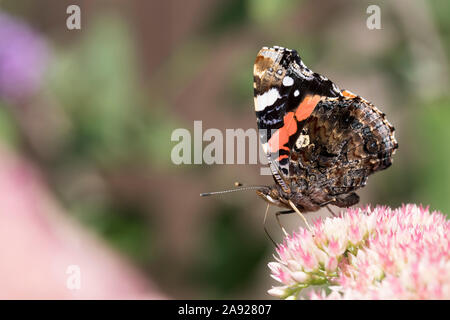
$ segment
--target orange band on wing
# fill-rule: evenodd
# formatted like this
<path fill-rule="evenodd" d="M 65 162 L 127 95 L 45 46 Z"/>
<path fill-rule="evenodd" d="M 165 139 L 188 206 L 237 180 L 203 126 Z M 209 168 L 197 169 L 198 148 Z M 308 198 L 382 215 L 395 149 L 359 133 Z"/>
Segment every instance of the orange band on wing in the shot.
<path fill-rule="evenodd" d="M 301 121 L 307 119 L 311 114 L 317 104 L 320 100 L 322 96 L 316 95 L 313 96 L 309 95 L 302 100 L 297 109 L 296 114 L 295 114 L 298 121 Z"/>
<path fill-rule="evenodd" d="M 283 149 L 289 151 L 289 149 L 286 145 L 288 142 L 290 136 L 296 133 L 297 129 L 297 122 L 294 117 L 294 112 L 288 112 L 284 117 L 284 126 L 279 129 L 275 132 L 268 142 L 269 144 L 269 148 L 270 152 L 274 153 L 278 152 L 279 149 Z"/>
<path fill-rule="evenodd" d="M 343 96 L 350 98 L 355 98 L 356 96 L 355 94 L 351 93 L 352 92 L 346 90 L 342 90 L 341 92 Z"/>
<path fill-rule="evenodd" d="M 293 112 L 289 112 L 283 117 L 284 125 L 274 133 L 268 142 L 268 148 L 271 153 L 277 153 L 281 149 L 285 150 L 290 151 L 287 145 L 289 141 L 290 136 L 294 135 L 297 131 L 297 121 L 301 121 L 308 118 L 321 98 L 321 96 L 317 95 L 312 96 L 308 94 L 302 101 L 299 105 L 295 113 Z M 284 158 L 288 158 L 288 155 L 280 155 L 277 160 L 280 160 Z"/>

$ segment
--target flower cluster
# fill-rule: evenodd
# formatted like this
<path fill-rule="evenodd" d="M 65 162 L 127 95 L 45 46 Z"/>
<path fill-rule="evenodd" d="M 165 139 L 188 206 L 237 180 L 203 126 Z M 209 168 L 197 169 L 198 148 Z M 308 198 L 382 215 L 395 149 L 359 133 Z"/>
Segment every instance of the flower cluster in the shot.
<path fill-rule="evenodd" d="M 273 278 L 282 284 L 269 290 L 269 294 L 282 298 L 296 299 L 302 289 L 314 285 L 328 285 L 327 289 L 312 291 L 309 297 L 313 299 L 450 299 L 450 223 L 443 214 L 414 205 L 405 205 L 394 210 L 386 207 L 359 209 L 349 208 L 338 217 L 315 221 L 311 231 L 301 228 L 299 232 L 287 237 L 282 245 L 277 248 L 276 262 L 269 263 Z"/>

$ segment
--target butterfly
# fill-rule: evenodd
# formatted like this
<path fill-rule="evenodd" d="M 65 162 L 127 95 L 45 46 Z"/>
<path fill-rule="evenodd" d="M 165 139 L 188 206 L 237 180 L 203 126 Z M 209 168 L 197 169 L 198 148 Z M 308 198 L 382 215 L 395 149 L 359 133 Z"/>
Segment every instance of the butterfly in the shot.
<path fill-rule="evenodd" d="M 344 208 L 357 204 L 360 198 L 354 191 L 365 186 L 369 175 L 389 167 L 392 163 L 395 150 L 399 147 L 394 135 L 394 128 L 388 121 L 384 113 L 367 100 L 347 90 L 342 90 L 328 78 L 312 71 L 304 64 L 297 51 L 281 47 L 275 46 L 270 48 L 265 46 L 258 52 L 254 65 L 254 103 L 260 140 L 268 161 L 275 184 L 257 189 L 256 193 L 270 204 L 290 209 L 289 212 L 314 212 L 327 205 L 333 205 Z"/>
<path fill-rule="evenodd" d="M 385 114 L 367 100 L 347 90 L 342 90 L 333 82 L 326 77 L 312 71 L 305 65 L 296 50 L 276 46 L 264 47 L 258 52 L 253 69 L 254 104 L 260 141 L 275 183 L 269 186 L 254 186 L 237 189 L 200 194 L 203 196 L 254 189 L 268 204 L 264 221 L 265 222 L 269 205 L 289 209 L 275 213 L 278 221 L 278 215 L 296 212 L 307 222 L 302 213 L 314 212 L 325 206 L 332 205 L 343 208 L 349 207 L 359 202 L 359 197 L 355 191 L 365 186 L 369 175 L 392 166 L 394 152 L 399 147 L 394 134 L 394 128 L 388 121 Z"/>

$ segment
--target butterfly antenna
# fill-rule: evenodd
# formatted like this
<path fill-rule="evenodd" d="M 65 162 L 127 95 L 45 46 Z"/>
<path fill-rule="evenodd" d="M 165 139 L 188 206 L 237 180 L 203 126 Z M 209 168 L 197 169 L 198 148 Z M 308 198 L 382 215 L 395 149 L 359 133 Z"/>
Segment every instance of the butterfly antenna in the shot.
<path fill-rule="evenodd" d="M 244 187 L 233 189 L 228 190 L 211 192 L 203 193 L 200 194 L 201 197 L 209 196 L 235 192 L 242 191 L 259 189 L 264 188 L 266 188 L 266 186 L 246 186 Z M 236 181 L 235 186 L 242 186 L 242 184 Z"/>

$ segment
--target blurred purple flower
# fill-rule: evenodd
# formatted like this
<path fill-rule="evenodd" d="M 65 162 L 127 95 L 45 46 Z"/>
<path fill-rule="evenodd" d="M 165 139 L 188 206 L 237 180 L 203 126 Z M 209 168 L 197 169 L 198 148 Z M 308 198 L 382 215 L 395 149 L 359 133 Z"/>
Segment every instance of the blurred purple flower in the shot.
<path fill-rule="evenodd" d="M 16 101 L 24 98 L 34 93 L 39 86 L 45 69 L 47 64 L 49 51 L 45 40 L 27 25 L 15 18 L 3 12 L 0 12 L 0 98 Z"/>

